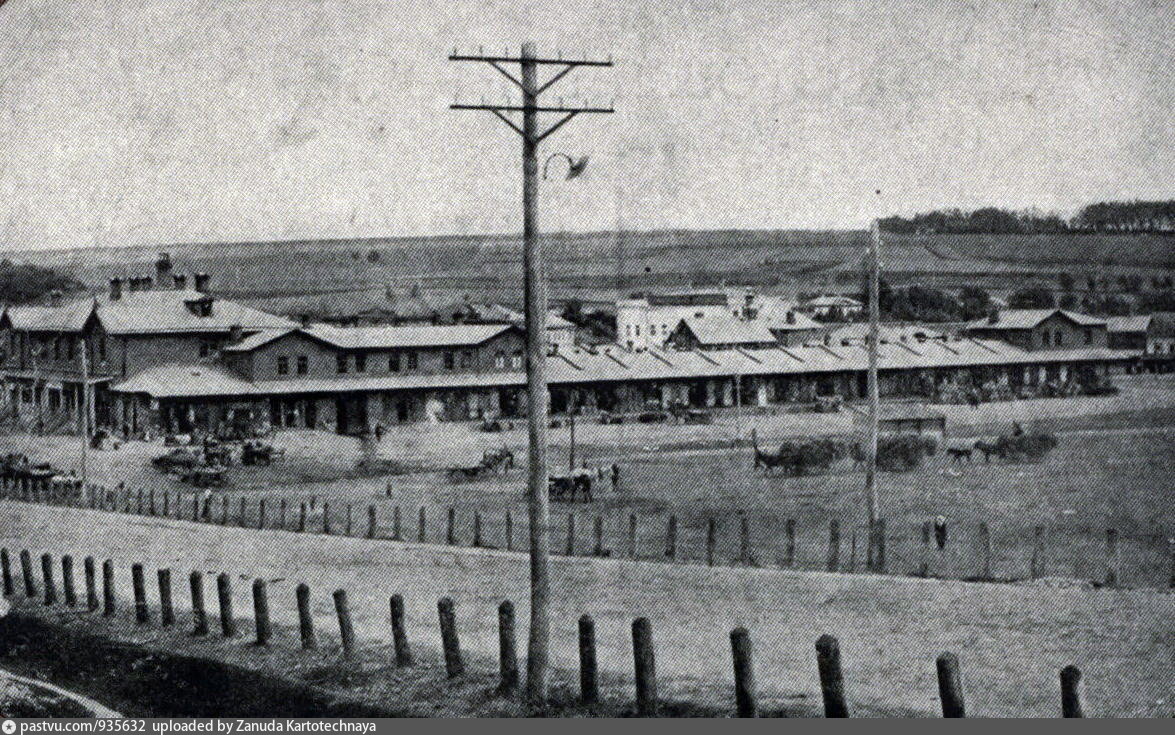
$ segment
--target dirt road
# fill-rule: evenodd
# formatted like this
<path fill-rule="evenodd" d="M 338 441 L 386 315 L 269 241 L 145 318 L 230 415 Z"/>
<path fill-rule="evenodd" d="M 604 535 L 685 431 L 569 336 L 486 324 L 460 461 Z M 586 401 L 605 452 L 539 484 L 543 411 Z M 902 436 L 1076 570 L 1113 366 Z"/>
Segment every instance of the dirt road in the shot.
<path fill-rule="evenodd" d="M 1099 590 L 969 584 L 928 580 L 745 569 L 722 569 L 609 560 L 556 558 L 554 564 L 554 654 L 557 665 L 573 668 L 576 662 L 575 621 L 585 611 L 596 617 L 602 669 L 626 676 L 631 672 L 630 622 L 638 614 L 651 618 L 658 652 L 657 671 L 666 696 L 725 701 L 730 674 L 728 630 L 737 625 L 749 627 L 755 643 L 757 676 L 765 705 L 819 701 L 812 642 L 825 631 L 840 637 L 850 695 L 859 711 L 937 712 L 933 657 L 943 650 L 952 650 L 961 658 L 970 714 L 1056 716 L 1059 707 L 1057 671 L 1074 662 L 1086 672 L 1088 711 L 1098 714 L 1171 716 L 1175 670 L 1175 594 L 1150 590 Z M 519 606 L 519 621 L 526 621 L 526 559 L 520 554 L 196 525 L 180 521 L 0 502 L 0 544 L 9 548 L 114 558 L 121 597 L 130 598 L 129 564 L 173 568 L 179 583 L 190 569 L 272 579 L 271 603 L 277 623 L 294 622 L 293 587 L 303 580 L 312 587 L 322 630 L 332 631 L 329 591 L 341 587 L 349 590 L 361 640 L 386 641 L 386 597 L 394 591 L 406 596 L 410 637 L 436 650 L 436 598 L 449 594 L 457 601 L 463 647 L 491 657 L 496 653 L 496 602 L 509 597 Z M 236 583 L 238 615 L 250 610 L 246 581 Z M 186 620 L 185 587 L 176 583 L 180 615 Z"/>

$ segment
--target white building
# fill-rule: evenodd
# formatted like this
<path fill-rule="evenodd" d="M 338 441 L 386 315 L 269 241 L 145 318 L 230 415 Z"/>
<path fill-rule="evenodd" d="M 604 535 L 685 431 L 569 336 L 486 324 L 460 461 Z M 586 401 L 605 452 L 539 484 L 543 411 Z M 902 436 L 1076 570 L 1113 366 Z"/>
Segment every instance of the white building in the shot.
<path fill-rule="evenodd" d="M 681 321 L 696 325 L 709 319 L 728 323 L 732 318 L 765 327 L 779 333 L 782 344 L 801 344 L 823 328 L 797 311 L 792 303 L 776 296 L 760 294 L 749 288 L 725 288 L 661 294 L 654 294 L 617 301 L 617 341 L 631 351 L 663 347 Z"/>
<path fill-rule="evenodd" d="M 864 304 L 857 300 L 849 297 L 836 295 L 825 295 L 808 300 L 799 306 L 798 310 L 813 317 L 825 319 L 832 318 L 837 321 L 854 319 L 862 315 L 864 311 Z"/>

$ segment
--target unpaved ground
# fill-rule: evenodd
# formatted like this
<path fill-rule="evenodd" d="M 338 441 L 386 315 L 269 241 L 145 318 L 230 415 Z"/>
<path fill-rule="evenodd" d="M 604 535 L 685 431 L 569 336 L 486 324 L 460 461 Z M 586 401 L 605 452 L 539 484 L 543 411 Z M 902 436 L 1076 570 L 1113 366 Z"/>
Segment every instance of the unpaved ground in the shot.
<path fill-rule="evenodd" d="M 933 659 L 942 649 L 960 656 L 970 712 L 980 715 L 1057 715 L 1057 671 L 1072 662 L 1086 671 L 1088 710 L 1096 714 L 1171 716 L 1175 675 L 1175 595 L 1153 590 L 1101 590 L 959 583 L 937 581 L 575 559 L 554 560 L 553 627 L 555 663 L 571 669 L 576 661 L 575 619 L 586 612 L 596 616 L 602 669 L 620 674 L 630 671 L 629 623 L 641 614 L 652 619 L 658 651 L 658 673 L 667 695 L 683 698 L 728 698 L 730 676 L 728 631 L 736 625 L 747 625 L 755 640 L 757 676 L 767 703 L 819 696 L 811 644 L 824 631 L 840 636 L 850 697 L 861 706 L 933 713 L 937 707 Z M 117 559 L 120 596 L 129 598 L 129 563 L 172 567 L 181 582 L 190 568 L 272 579 L 271 606 L 279 623 L 293 623 L 292 587 L 301 580 L 312 586 L 321 629 L 331 631 L 329 590 L 348 588 L 359 634 L 365 640 L 386 640 L 386 595 L 400 591 L 407 598 L 411 638 L 437 648 L 435 601 L 449 594 L 457 600 L 463 645 L 488 657 L 496 650 L 496 603 L 510 597 L 519 607 L 519 621 L 526 621 L 527 560 L 518 554 L 192 525 L 184 522 L 2 502 L 0 508 L 0 545 Z M 249 611 L 246 578 L 236 584 L 238 611 Z M 186 620 L 186 595 L 177 583 L 181 617 Z"/>

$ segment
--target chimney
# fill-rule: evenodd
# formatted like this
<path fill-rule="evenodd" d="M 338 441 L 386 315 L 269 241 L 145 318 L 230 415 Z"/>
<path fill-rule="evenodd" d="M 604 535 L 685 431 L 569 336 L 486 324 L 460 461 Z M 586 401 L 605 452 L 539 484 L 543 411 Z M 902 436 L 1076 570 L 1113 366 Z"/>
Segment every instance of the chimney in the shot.
<path fill-rule="evenodd" d="M 229 341 L 232 345 L 238 343 L 243 339 L 243 327 L 239 324 L 234 324 L 230 326 Z"/>
<path fill-rule="evenodd" d="M 993 309 L 990 313 L 988 319 L 988 324 L 997 324 L 999 321 L 999 311 Z"/>
<path fill-rule="evenodd" d="M 160 288 L 165 288 L 171 279 L 172 267 L 172 263 L 169 252 L 160 252 L 156 264 L 156 276 L 155 280 Z"/>
<path fill-rule="evenodd" d="M 202 272 L 194 273 L 193 280 L 194 278 L 194 289 L 198 292 L 207 294 L 210 281 L 210 277 L 209 274 Z"/>
<path fill-rule="evenodd" d="M 109 284 L 110 286 L 109 295 L 110 301 L 116 301 L 120 299 L 122 294 L 122 289 L 123 283 L 122 279 L 118 277 L 110 278 Z"/>
<path fill-rule="evenodd" d="M 311 318 L 309 313 L 303 313 L 299 315 L 300 326 L 303 328 L 308 328 L 311 324 Z"/>
<path fill-rule="evenodd" d="M 796 319 L 794 311 L 788 310 L 785 317 L 787 324 L 796 324 Z"/>
<path fill-rule="evenodd" d="M 181 274 L 177 274 L 173 276 L 173 282 L 175 290 L 185 290 L 187 283 L 187 279 L 186 275 Z"/>
<path fill-rule="evenodd" d="M 62 305 L 63 295 L 61 289 L 52 289 L 49 295 L 50 306 L 55 307 L 59 307 Z"/>

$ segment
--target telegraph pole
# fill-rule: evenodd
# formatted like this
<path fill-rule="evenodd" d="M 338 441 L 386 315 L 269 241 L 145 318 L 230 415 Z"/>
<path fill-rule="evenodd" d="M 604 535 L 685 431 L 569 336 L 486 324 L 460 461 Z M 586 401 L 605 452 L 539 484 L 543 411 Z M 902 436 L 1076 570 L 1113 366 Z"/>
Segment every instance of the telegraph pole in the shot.
<path fill-rule="evenodd" d="M 867 386 L 869 405 L 866 444 L 866 500 L 869 526 L 867 550 L 867 567 L 874 571 L 878 550 L 877 528 L 880 515 L 877 482 L 878 421 L 879 405 L 878 366 L 879 331 L 880 231 L 879 219 L 872 222 L 868 254 L 869 280 L 869 320 Z"/>
<path fill-rule="evenodd" d="M 549 562 L 550 544 L 548 478 L 548 400 L 546 374 L 546 324 L 547 298 L 541 247 L 538 238 L 538 147 L 543 140 L 581 113 L 612 113 L 612 107 L 541 105 L 541 94 L 575 68 L 581 66 L 610 67 L 611 60 L 568 60 L 538 57 L 533 43 L 523 43 L 520 55 L 464 54 L 453 51 L 450 61 L 472 61 L 486 63 L 521 89 L 521 104 L 452 104 L 451 109 L 488 111 L 514 130 L 522 139 L 523 203 L 523 248 L 528 427 L 528 502 L 531 593 L 527 667 L 526 699 L 533 706 L 543 706 L 547 697 L 549 665 L 549 603 L 550 589 Z M 539 113 L 555 113 L 563 116 L 540 132 Z M 538 81 L 539 66 L 556 66 L 556 72 L 544 82 Z M 521 126 L 509 116 L 521 112 Z M 518 65 L 517 76 L 505 67 Z"/>
<path fill-rule="evenodd" d="M 92 428 L 91 421 L 91 415 L 92 411 L 87 347 L 88 343 L 83 337 L 80 342 L 82 385 L 81 397 L 82 401 L 81 412 L 83 428 L 82 434 L 83 438 L 81 461 L 81 476 L 83 491 L 87 483 L 87 461 Z"/>

